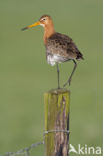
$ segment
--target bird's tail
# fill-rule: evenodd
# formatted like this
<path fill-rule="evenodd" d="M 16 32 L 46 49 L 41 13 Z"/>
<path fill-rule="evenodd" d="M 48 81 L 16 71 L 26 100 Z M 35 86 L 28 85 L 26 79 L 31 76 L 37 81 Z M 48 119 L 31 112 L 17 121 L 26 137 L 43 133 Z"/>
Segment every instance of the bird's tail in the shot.
<path fill-rule="evenodd" d="M 78 60 L 83 59 L 84 60 L 82 53 L 78 52 L 77 55 L 76 59 Z"/>

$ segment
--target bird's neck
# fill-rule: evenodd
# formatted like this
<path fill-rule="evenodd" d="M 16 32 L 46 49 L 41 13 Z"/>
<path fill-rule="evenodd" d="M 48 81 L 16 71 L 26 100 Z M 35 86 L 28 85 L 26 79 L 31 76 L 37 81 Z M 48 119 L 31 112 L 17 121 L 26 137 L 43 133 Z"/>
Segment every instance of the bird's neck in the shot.
<path fill-rule="evenodd" d="M 46 44 L 49 37 L 55 33 L 54 27 L 53 23 L 49 23 L 51 24 L 45 25 L 44 30 L 44 34 L 43 41 L 44 39 L 44 44 Z"/>

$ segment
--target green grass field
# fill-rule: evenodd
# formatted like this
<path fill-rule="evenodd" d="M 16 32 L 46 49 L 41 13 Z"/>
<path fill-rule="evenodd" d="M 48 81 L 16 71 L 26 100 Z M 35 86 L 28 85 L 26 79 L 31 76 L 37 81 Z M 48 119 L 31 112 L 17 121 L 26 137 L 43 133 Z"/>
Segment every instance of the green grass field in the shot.
<path fill-rule="evenodd" d="M 84 56 L 85 60 L 78 62 L 78 67 L 74 76 L 70 87 L 71 95 L 70 130 L 70 143 L 75 146 L 79 144 L 83 145 L 86 144 L 89 146 L 101 146 L 103 150 L 103 147 L 103 97 L 103 47 L 103 0 L 68 0 L 60 1 L 51 0 L 53 1 L 43 0 L 45 1 L 37 0 L 5 0 L 0 0 L 0 154 L 11 151 L 14 152 L 20 149 L 43 139 L 44 121 L 44 111 L 43 94 L 50 89 L 57 87 L 57 82 L 56 67 L 52 67 L 46 63 L 45 50 L 42 39 L 43 35 L 43 29 L 39 26 L 24 32 L 21 31 L 22 28 L 37 21 L 41 15 L 48 14 L 52 16 L 57 31 L 68 35 L 73 38 L 73 39 Z M 61 86 L 66 81 L 73 67 L 73 62 L 68 62 L 60 65 L 61 75 Z M 43 146 L 41 146 L 31 151 L 31 156 L 35 155 L 44 156 L 44 150 Z M 71 156 L 76 155 L 71 153 Z"/>

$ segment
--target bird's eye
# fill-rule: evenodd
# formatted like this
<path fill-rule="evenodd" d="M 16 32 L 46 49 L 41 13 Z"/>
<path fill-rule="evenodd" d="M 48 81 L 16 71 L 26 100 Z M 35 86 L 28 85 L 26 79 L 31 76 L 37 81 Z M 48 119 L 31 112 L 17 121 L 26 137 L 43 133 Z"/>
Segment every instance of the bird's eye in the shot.
<path fill-rule="evenodd" d="M 43 21 L 47 20 L 45 19 L 44 17 Z"/>

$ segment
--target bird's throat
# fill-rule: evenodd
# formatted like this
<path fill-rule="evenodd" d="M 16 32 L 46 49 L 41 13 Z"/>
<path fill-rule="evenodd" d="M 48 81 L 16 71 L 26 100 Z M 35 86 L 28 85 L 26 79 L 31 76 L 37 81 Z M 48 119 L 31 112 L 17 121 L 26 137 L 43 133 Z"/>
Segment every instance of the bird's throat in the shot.
<path fill-rule="evenodd" d="M 51 24 L 47 25 L 45 25 L 44 30 L 44 34 L 43 41 L 44 39 L 44 44 L 46 44 L 49 37 L 55 33 L 54 27 L 52 22 Z"/>

